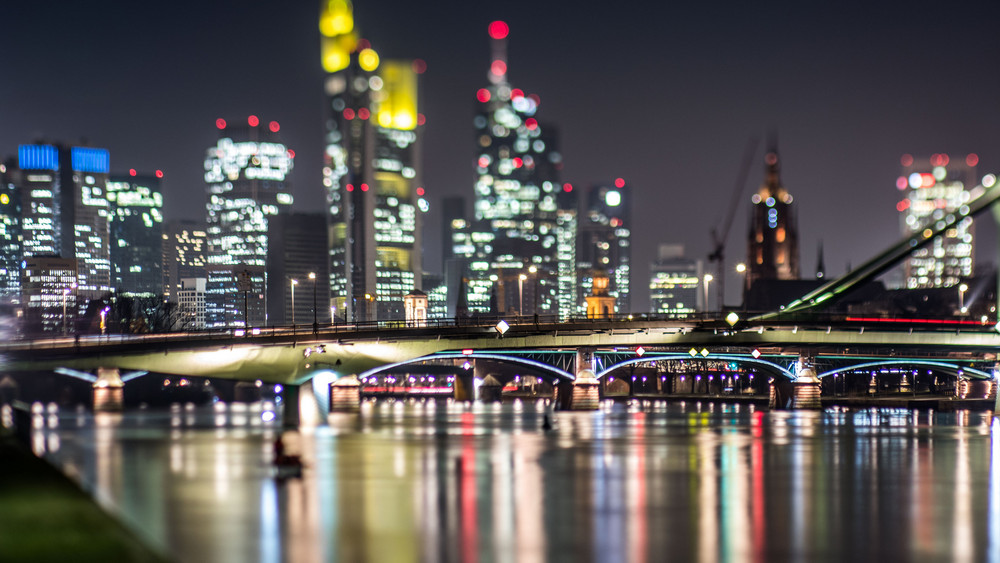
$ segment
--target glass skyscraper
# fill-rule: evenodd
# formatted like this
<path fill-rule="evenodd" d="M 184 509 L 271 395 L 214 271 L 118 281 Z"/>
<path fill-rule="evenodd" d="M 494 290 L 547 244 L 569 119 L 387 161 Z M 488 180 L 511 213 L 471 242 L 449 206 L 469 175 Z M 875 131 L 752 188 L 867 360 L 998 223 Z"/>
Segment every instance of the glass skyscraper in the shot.
<path fill-rule="evenodd" d="M 267 288 L 268 223 L 271 217 L 287 212 L 293 201 L 286 178 L 292 169 L 294 154 L 279 140 L 280 125 L 275 121 L 265 123 L 253 114 L 243 123 L 228 123 L 222 119 L 216 120 L 220 140 L 207 150 L 204 166 L 207 191 L 208 278 L 206 304 L 206 323 L 208 328 L 251 325 L 260 326 L 266 322 L 265 299 Z"/>
<path fill-rule="evenodd" d="M 341 321 L 404 319 L 404 297 L 421 286 L 421 214 L 429 209 L 422 185 L 420 161 L 420 135 L 423 118 L 417 107 L 417 77 L 426 68 L 422 60 L 384 60 L 355 27 L 351 2 L 344 0 L 322 1 L 320 20 L 322 65 L 326 73 L 325 89 L 327 104 L 326 137 L 323 175 L 326 192 L 328 223 L 330 308 Z"/>
<path fill-rule="evenodd" d="M 608 278 L 608 296 L 615 298 L 615 314 L 626 314 L 631 312 L 630 295 L 631 255 L 631 191 L 622 178 L 616 178 L 612 184 L 592 186 L 588 194 L 586 207 L 580 220 L 577 248 L 577 267 L 580 283 L 579 290 L 582 297 L 590 293 L 595 275 Z"/>
<path fill-rule="evenodd" d="M 901 229 L 905 237 L 917 234 L 958 211 L 972 199 L 972 191 L 976 185 L 976 168 L 979 156 L 973 154 L 953 158 L 941 152 L 919 160 L 908 154 L 901 157 L 901 173 L 895 184 L 902 196 L 896 207 L 901 215 Z M 972 217 L 966 217 L 954 228 L 933 239 L 928 245 L 912 253 L 905 263 L 905 283 L 907 289 L 954 286 L 963 278 L 973 277 L 974 271 L 974 230 Z"/>
<path fill-rule="evenodd" d="M 110 238 L 110 255 L 113 272 L 113 284 L 118 292 L 130 295 L 138 295 L 150 297 L 163 295 L 162 250 L 163 222 L 162 210 L 163 201 L 160 183 L 163 173 L 159 171 L 149 175 L 138 175 L 134 169 L 127 175 L 109 177 L 107 185 L 107 197 L 111 205 Z"/>

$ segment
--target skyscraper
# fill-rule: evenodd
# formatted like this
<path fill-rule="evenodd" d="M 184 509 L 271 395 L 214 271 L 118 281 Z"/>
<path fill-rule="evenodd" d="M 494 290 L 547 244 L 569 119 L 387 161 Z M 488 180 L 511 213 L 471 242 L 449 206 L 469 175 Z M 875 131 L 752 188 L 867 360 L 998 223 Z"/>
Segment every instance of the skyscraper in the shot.
<path fill-rule="evenodd" d="M 581 295 L 589 295 L 595 276 L 608 278 L 607 295 L 615 299 L 615 314 L 631 313 L 630 300 L 631 216 L 631 191 L 622 178 L 616 178 L 612 185 L 595 185 L 589 190 L 585 211 L 580 219 L 577 249 L 577 270 L 579 274 Z"/>
<path fill-rule="evenodd" d="M 684 246 L 680 244 L 660 244 L 658 258 L 651 266 L 650 292 L 651 312 L 672 317 L 684 316 L 705 309 L 703 301 L 705 292 L 700 291 L 703 272 L 703 265 L 700 261 L 684 257 Z"/>
<path fill-rule="evenodd" d="M 11 303 L 20 303 L 22 247 L 20 194 L 14 182 L 13 174 L 16 170 L 16 163 L 12 160 L 5 163 L 0 164 L 0 300 Z"/>
<path fill-rule="evenodd" d="M 162 251 L 163 219 L 162 213 L 163 201 L 160 184 L 163 173 L 159 170 L 149 175 L 139 175 L 133 168 L 128 175 L 110 176 L 107 185 L 107 198 L 111 204 L 110 215 L 110 256 L 113 272 L 113 284 L 118 292 L 130 295 L 138 295 L 150 297 L 163 295 Z"/>
<path fill-rule="evenodd" d="M 25 258 L 39 256 L 56 256 L 76 260 L 77 284 L 75 290 L 81 307 L 85 307 L 88 300 L 101 298 L 111 290 L 111 272 L 109 248 L 109 203 L 106 192 L 110 162 L 108 150 L 98 148 L 38 144 L 18 146 L 18 167 L 15 183 L 20 195 L 21 209 L 22 251 Z"/>
<path fill-rule="evenodd" d="M 422 269 L 420 217 L 428 208 L 421 179 L 420 132 L 424 117 L 417 112 L 417 76 L 425 70 L 421 60 L 384 60 L 355 29 L 352 5 L 348 0 L 333 0 L 321 2 L 320 26 L 322 63 L 326 74 L 325 91 L 327 97 L 326 146 L 323 174 L 328 198 L 330 307 L 349 321 L 404 319 L 404 297 L 420 286 Z"/>
<path fill-rule="evenodd" d="M 474 215 L 468 233 L 467 305 L 470 313 L 559 314 L 559 261 L 558 219 L 560 186 L 557 175 L 562 163 L 551 127 L 545 126 L 535 117 L 540 101 L 538 96 L 512 87 L 507 79 L 506 40 L 510 28 L 503 21 L 493 21 L 488 30 L 492 43 L 492 58 L 488 74 L 489 84 L 475 93 L 479 104 L 475 118 L 476 168 Z M 531 297 L 525 298 L 525 281 Z"/>
<path fill-rule="evenodd" d="M 295 324 L 302 325 L 315 322 L 325 324 L 331 321 L 331 311 L 326 297 L 329 293 L 327 266 L 328 247 L 326 239 L 323 235 L 326 231 L 326 217 L 324 213 L 288 213 L 273 218 L 270 227 L 271 236 L 270 255 L 268 266 L 269 289 L 268 298 L 269 319 L 272 324 L 292 324 L 293 310 Z"/>
<path fill-rule="evenodd" d="M 752 197 L 753 206 L 751 210 L 748 257 L 749 266 L 746 277 L 746 288 L 750 288 L 757 280 L 791 280 L 799 278 L 799 249 L 797 223 L 792 203 L 793 199 L 781 183 L 779 158 L 776 143 L 772 142 L 771 146 L 765 156 L 765 181 Z"/>
<path fill-rule="evenodd" d="M 278 121 L 266 123 L 251 114 L 244 123 L 230 123 L 218 118 L 219 141 L 207 150 L 204 166 L 207 189 L 208 278 L 206 305 L 206 323 L 208 328 L 265 324 L 266 316 L 264 303 L 267 287 L 268 225 L 271 217 L 287 212 L 293 201 L 286 178 L 292 169 L 294 153 L 280 142 Z"/>
<path fill-rule="evenodd" d="M 174 298 L 183 285 L 183 280 L 187 278 L 207 278 L 207 235 L 205 223 L 192 220 L 172 220 L 165 223 L 162 244 L 163 284 L 163 294 L 169 299 Z"/>
<path fill-rule="evenodd" d="M 901 215 L 901 230 L 905 237 L 919 233 L 935 222 L 957 212 L 973 198 L 971 192 L 976 185 L 976 168 L 979 158 L 974 154 L 952 159 L 949 155 L 941 153 L 924 159 L 916 159 L 909 154 L 901 157 L 901 173 L 895 184 L 903 197 L 896 205 Z M 956 227 L 933 239 L 930 244 L 912 253 L 905 263 L 905 284 L 908 289 L 939 287 L 948 287 L 959 283 L 962 278 L 972 277 L 974 272 L 974 227 L 972 217 L 966 217 Z"/>

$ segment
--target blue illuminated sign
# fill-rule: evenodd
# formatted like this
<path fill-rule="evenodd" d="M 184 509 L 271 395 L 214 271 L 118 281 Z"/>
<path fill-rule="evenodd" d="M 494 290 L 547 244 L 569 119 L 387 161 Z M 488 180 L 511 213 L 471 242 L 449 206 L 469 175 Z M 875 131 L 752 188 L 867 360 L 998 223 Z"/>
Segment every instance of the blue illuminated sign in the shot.
<path fill-rule="evenodd" d="M 18 164 L 20 169 L 25 170 L 58 170 L 59 166 L 58 161 L 58 151 L 54 146 L 46 145 L 20 145 L 18 149 Z"/>
<path fill-rule="evenodd" d="M 108 151 L 104 149 L 73 147 L 71 150 L 71 158 L 73 171 L 96 173 L 109 173 L 110 168 Z"/>

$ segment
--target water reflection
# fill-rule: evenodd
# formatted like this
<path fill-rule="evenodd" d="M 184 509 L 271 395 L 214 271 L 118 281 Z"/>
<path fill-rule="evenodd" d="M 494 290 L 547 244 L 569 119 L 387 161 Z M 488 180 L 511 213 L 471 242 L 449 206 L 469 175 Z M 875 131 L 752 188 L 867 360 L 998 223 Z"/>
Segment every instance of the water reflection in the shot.
<path fill-rule="evenodd" d="M 650 403 L 606 404 L 594 413 L 557 413 L 554 430 L 542 430 L 545 402 L 504 405 L 387 401 L 365 404 L 360 415 L 332 415 L 326 424 L 285 436 L 286 447 L 301 455 L 307 465 L 300 479 L 279 479 L 270 463 L 273 443 L 280 431 L 274 403 L 236 404 L 100 415 L 35 408 L 33 446 L 73 476 L 152 545 L 178 560 L 245 561 L 636 561 L 766 561 L 830 559 L 997 561 L 1000 543 L 1000 428 L 986 413 L 831 409 L 824 412 L 766 412 L 743 406 Z"/>

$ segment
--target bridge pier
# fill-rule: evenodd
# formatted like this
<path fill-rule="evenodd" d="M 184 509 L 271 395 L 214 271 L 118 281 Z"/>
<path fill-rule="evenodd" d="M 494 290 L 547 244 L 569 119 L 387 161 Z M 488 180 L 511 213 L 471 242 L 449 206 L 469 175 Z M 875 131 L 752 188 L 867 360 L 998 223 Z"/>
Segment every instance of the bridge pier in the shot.
<path fill-rule="evenodd" d="M 356 374 L 337 379 L 331 384 L 329 389 L 330 395 L 330 412 L 359 412 L 361 403 L 360 392 L 360 383 Z"/>
<path fill-rule="evenodd" d="M 301 420 L 300 413 L 300 386 L 296 385 L 288 384 L 283 386 L 282 395 L 283 400 L 282 419 L 282 426 L 285 428 L 297 428 L 300 424 Z"/>
<path fill-rule="evenodd" d="M 821 396 L 821 383 L 814 370 L 812 358 L 801 356 L 799 362 L 801 367 L 794 382 L 794 391 L 792 408 L 797 410 L 802 409 L 822 409 Z"/>
<path fill-rule="evenodd" d="M 481 402 L 501 402 L 503 385 L 494 374 L 489 374 L 483 378 L 479 387 L 478 398 Z"/>
<path fill-rule="evenodd" d="M 454 390 L 454 401 L 473 402 L 475 398 L 475 388 L 474 383 L 475 377 L 473 373 L 468 373 L 464 374 L 455 375 Z"/>
<path fill-rule="evenodd" d="M 121 379 L 119 370 L 116 368 L 104 368 L 102 367 L 97 369 L 97 378 L 93 385 L 93 407 L 95 412 L 120 412 L 124 410 L 123 391 L 124 384 Z"/>

